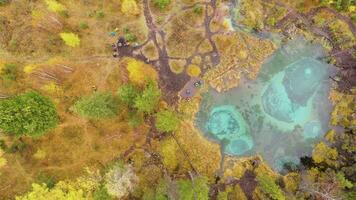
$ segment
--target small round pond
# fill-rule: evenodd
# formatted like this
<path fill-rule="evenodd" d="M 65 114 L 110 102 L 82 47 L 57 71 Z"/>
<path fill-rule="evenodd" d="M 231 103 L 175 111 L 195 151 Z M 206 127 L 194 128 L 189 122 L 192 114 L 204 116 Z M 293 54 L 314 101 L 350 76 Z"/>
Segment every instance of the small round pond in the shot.
<path fill-rule="evenodd" d="M 204 135 L 222 145 L 226 154 L 238 156 L 247 156 L 261 154 L 268 163 L 275 169 L 280 171 L 285 168 L 296 166 L 299 162 L 301 156 L 310 155 L 314 144 L 322 138 L 324 133 L 328 130 L 329 115 L 332 108 L 328 98 L 330 83 L 328 78 L 332 71 L 332 67 L 319 59 L 325 56 L 322 47 L 316 44 L 312 44 L 299 38 L 288 43 L 277 51 L 264 63 L 257 79 L 253 81 L 244 80 L 240 86 L 227 92 L 219 93 L 211 89 L 203 95 L 203 100 L 196 118 L 196 125 Z"/>

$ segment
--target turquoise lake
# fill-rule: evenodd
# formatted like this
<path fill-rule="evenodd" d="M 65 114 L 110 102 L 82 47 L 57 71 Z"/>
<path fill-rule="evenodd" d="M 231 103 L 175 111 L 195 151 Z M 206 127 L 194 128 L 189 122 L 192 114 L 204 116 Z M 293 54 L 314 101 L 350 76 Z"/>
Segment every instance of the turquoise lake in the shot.
<path fill-rule="evenodd" d="M 292 167 L 298 164 L 301 156 L 310 155 L 314 144 L 322 139 L 323 135 L 329 130 L 329 117 L 332 107 L 328 99 L 330 84 L 329 77 L 333 70 L 332 66 L 320 60 L 324 55 L 323 49 L 320 45 L 307 42 L 300 37 L 284 45 L 265 61 L 256 80 L 243 80 L 239 87 L 220 94 L 211 88 L 204 94 L 200 109 L 196 116 L 195 124 L 205 136 L 221 144 L 226 154 L 238 156 L 247 156 L 259 154 L 276 170 L 281 171 L 285 166 Z"/>

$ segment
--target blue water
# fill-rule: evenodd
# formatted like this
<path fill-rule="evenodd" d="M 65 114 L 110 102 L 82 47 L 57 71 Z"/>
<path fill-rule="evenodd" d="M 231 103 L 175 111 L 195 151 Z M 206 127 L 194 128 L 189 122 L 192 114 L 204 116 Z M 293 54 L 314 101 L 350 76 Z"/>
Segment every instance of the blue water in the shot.
<path fill-rule="evenodd" d="M 281 171 L 286 165 L 290 167 L 298 164 L 301 156 L 310 155 L 314 144 L 322 138 L 325 132 L 329 130 L 328 124 L 331 105 L 328 99 L 330 84 L 328 77 L 332 71 L 332 67 L 321 60 L 324 54 L 323 50 L 320 45 L 309 43 L 299 38 L 282 47 L 266 60 L 257 79 L 253 81 L 244 80 L 239 87 L 223 93 L 218 93 L 212 88 L 203 95 L 203 100 L 199 111 L 196 117 L 196 126 L 209 138 L 222 144 L 226 154 L 238 156 L 246 156 L 260 154 L 275 169 Z"/>

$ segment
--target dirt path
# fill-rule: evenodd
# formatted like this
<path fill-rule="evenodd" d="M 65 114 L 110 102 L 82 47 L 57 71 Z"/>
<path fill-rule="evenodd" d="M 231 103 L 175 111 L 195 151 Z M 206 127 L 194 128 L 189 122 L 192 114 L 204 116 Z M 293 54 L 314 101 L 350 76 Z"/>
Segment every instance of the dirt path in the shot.
<path fill-rule="evenodd" d="M 165 100 L 172 105 L 178 101 L 178 93 L 191 78 L 185 73 L 177 74 L 173 73 L 170 69 L 169 61 L 171 60 L 180 59 L 185 60 L 184 68 L 191 64 L 194 57 L 200 57 L 202 61 L 201 67 L 207 63 L 205 61 L 208 56 L 211 61 L 212 67 L 214 67 L 220 63 L 220 56 L 216 45 L 213 40 L 213 36 L 220 33 L 211 31 L 210 25 L 217 11 L 217 2 L 214 0 L 207 2 L 202 2 L 189 6 L 181 6 L 180 12 L 190 9 L 197 5 L 205 6 L 204 19 L 203 25 L 205 37 L 209 42 L 212 48 L 211 52 L 201 53 L 199 52 L 199 48 L 203 41 L 200 41 L 196 47 L 194 53 L 187 57 L 183 58 L 171 57 L 168 55 L 167 46 L 166 33 L 162 28 L 178 16 L 176 13 L 167 18 L 164 24 L 161 26 L 156 25 L 153 18 L 150 8 L 150 2 L 147 0 L 143 0 L 143 12 L 148 29 L 149 29 L 146 41 L 140 45 L 136 46 L 137 47 L 128 46 L 117 48 L 118 56 L 120 58 L 127 56 L 132 57 L 153 65 L 159 73 L 159 83 L 164 93 Z M 141 53 L 144 45 L 152 41 L 158 52 L 158 60 L 149 60 Z M 212 12 L 209 16 L 209 6 L 212 10 Z M 206 69 L 201 71 L 205 73 Z M 159 40 L 162 43 L 160 46 Z"/>

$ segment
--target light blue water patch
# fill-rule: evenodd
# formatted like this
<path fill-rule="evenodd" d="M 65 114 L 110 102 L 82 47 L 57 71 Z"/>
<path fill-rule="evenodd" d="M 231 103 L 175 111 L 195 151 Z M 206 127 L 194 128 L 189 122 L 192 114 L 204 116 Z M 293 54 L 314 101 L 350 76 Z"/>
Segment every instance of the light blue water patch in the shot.
<path fill-rule="evenodd" d="M 251 138 L 247 130 L 247 125 L 244 119 L 234 105 L 223 105 L 219 106 L 213 108 L 209 115 L 207 123 L 205 125 L 205 132 L 209 133 L 212 137 L 220 141 L 227 141 L 225 148 L 227 153 L 235 155 L 241 155 L 249 150 L 253 147 L 253 143 Z"/>
<path fill-rule="evenodd" d="M 310 121 L 312 122 L 307 122 L 304 126 L 303 133 L 303 137 L 306 139 L 313 139 L 318 137 L 323 134 L 322 133 L 323 129 L 322 130 L 321 123 L 318 121 Z"/>
<path fill-rule="evenodd" d="M 283 171 L 285 168 L 289 168 L 289 169 L 293 170 L 297 169 L 298 164 L 300 163 L 300 159 L 296 156 L 281 156 L 283 157 L 276 158 L 275 162 L 273 167 L 279 171 Z"/>
<path fill-rule="evenodd" d="M 265 112 L 280 121 L 291 123 L 302 123 L 309 118 L 312 109 L 311 99 L 322 82 L 323 80 L 327 80 L 328 76 L 328 68 L 323 66 L 324 64 L 312 58 L 301 58 L 301 59 L 285 67 L 285 70 L 282 71 L 273 76 L 263 93 L 262 98 L 262 104 Z"/>
<path fill-rule="evenodd" d="M 310 43 L 298 38 L 282 47 L 269 58 L 265 62 L 257 79 L 253 81 L 244 80 L 239 87 L 220 94 L 213 89 L 204 94 L 200 109 L 196 116 L 196 126 L 209 138 L 222 144 L 225 154 L 241 156 L 249 156 L 258 153 L 275 169 L 280 171 L 287 166 L 292 167 L 298 165 L 300 157 L 310 155 L 314 144 L 319 141 L 329 129 L 329 115 L 332 107 L 328 99 L 330 84 L 328 77 L 332 71 L 331 66 L 318 59 L 324 56 L 323 50 L 320 45 Z"/>

